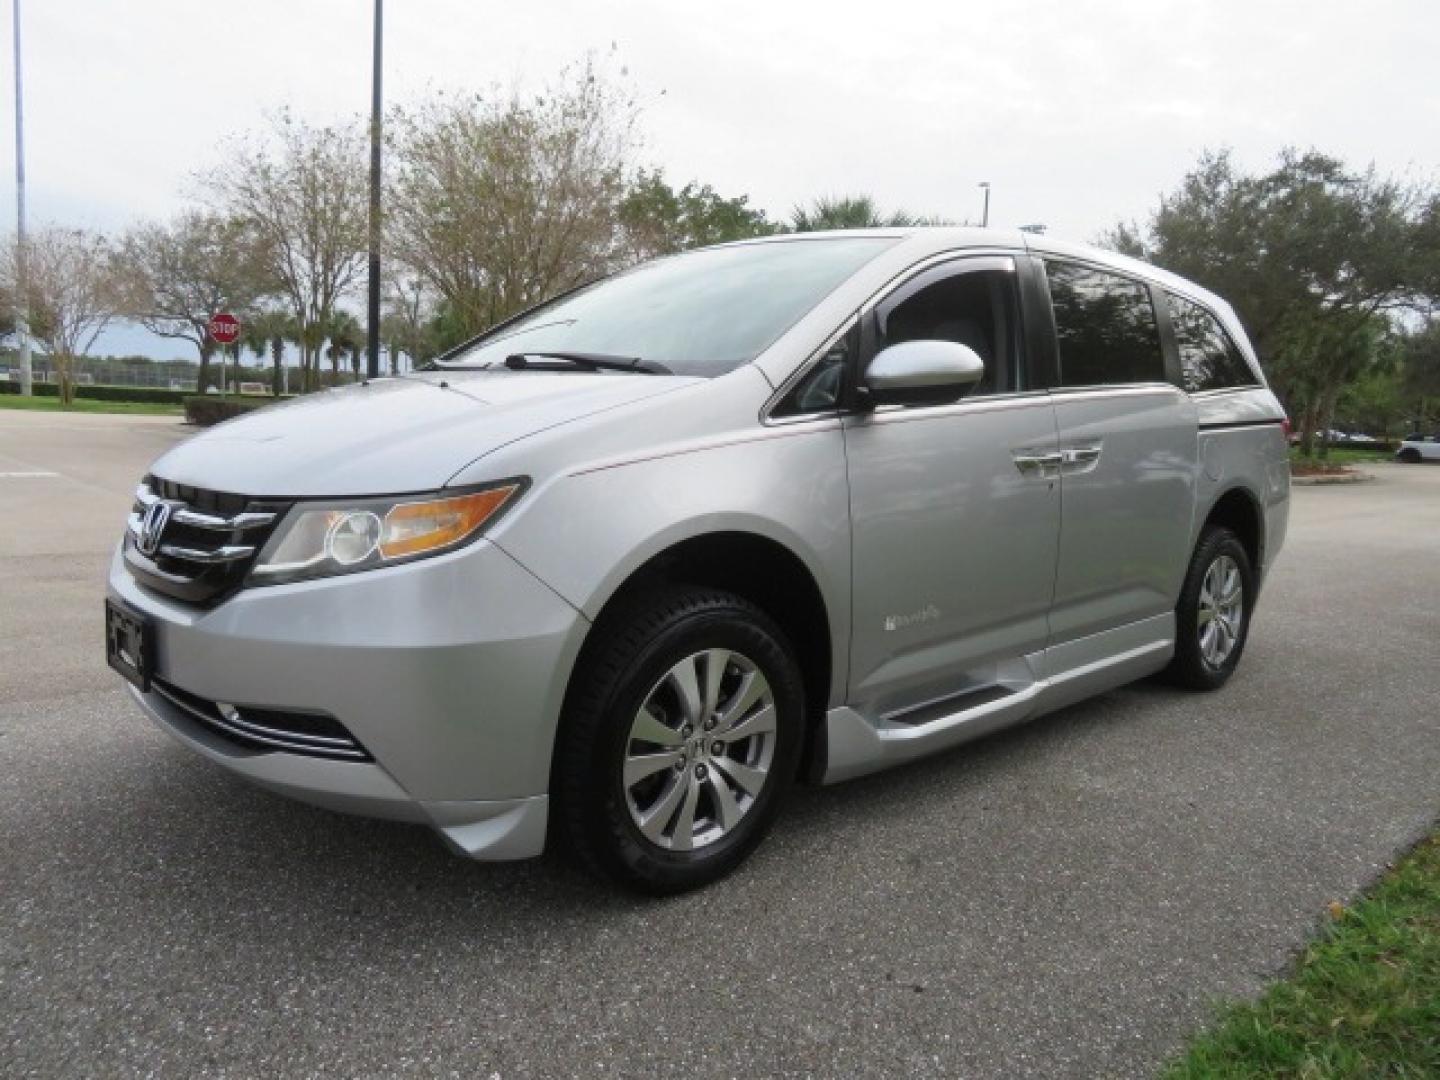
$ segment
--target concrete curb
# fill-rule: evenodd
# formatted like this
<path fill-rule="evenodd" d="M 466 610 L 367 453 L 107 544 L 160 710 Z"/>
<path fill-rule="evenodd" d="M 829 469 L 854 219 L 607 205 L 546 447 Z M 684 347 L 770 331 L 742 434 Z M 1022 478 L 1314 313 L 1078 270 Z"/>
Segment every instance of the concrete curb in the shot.
<path fill-rule="evenodd" d="M 1334 474 L 1327 474 L 1308 476 L 1292 476 L 1291 482 L 1292 486 L 1322 486 L 1354 484 L 1376 480 L 1374 474 L 1355 470 L 1349 472 Z"/>

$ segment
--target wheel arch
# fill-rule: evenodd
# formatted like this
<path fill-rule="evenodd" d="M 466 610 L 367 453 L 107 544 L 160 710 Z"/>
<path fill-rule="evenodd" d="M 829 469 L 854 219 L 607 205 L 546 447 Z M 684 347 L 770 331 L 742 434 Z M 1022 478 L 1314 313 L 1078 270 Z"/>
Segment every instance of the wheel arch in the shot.
<path fill-rule="evenodd" d="M 835 657 L 835 643 L 846 639 L 837 633 L 816 568 L 798 553 L 796 547 L 766 533 L 735 526 L 680 536 L 666 536 L 663 543 L 652 543 L 607 589 L 584 606 L 594 617 L 568 676 L 556 744 L 563 732 L 571 691 L 592 650 L 609 634 L 608 622 L 639 593 L 668 583 L 707 586 L 739 595 L 764 611 L 785 633 L 800 664 L 806 699 L 806 734 L 800 775 L 813 776 L 823 768 L 824 719 L 837 675 L 843 677 L 843 657 Z"/>
<path fill-rule="evenodd" d="M 1265 516 L 1260 499 L 1249 488 L 1242 485 L 1234 485 L 1223 491 L 1214 499 L 1202 521 L 1201 532 L 1206 525 L 1221 525 L 1235 533 L 1245 548 L 1257 581 L 1262 577 L 1265 551 Z M 1196 543 L 1200 539 L 1197 532 Z"/>

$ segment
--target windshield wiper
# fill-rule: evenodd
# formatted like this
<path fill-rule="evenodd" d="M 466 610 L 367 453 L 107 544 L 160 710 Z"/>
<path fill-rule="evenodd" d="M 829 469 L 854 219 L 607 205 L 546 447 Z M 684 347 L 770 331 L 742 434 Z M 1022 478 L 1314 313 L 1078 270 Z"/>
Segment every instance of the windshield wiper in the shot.
<path fill-rule="evenodd" d="M 505 360 L 505 366 L 514 370 L 523 370 L 529 368 L 551 368 L 551 365 L 536 365 L 531 363 L 531 358 L 543 360 L 557 360 L 573 364 L 580 368 L 593 371 L 606 370 L 657 375 L 671 375 L 671 370 L 656 361 L 647 361 L 640 358 L 598 353 L 569 351 L 527 351 L 508 355 Z"/>

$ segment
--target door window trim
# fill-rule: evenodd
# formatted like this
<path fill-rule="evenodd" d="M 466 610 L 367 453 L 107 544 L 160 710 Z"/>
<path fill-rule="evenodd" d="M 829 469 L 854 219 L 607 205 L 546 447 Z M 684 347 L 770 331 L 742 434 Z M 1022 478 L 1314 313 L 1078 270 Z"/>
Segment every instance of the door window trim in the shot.
<path fill-rule="evenodd" d="M 1014 333 L 1016 339 L 1010 378 L 1019 385 L 1006 390 L 983 395 L 983 399 L 1010 397 L 1027 393 L 1029 379 L 1026 370 L 1027 341 L 1020 264 L 1023 253 L 1005 252 L 966 252 L 928 267 L 909 276 L 882 295 L 871 299 L 860 311 L 860 343 L 852 370 L 848 374 L 842 393 L 842 401 L 847 412 L 857 412 L 856 391 L 863 373 L 878 351 L 878 321 L 883 309 L 893 309 L 933 285 L 966 274 L 998 271 L 1013 275 L 1012 296 L 1016 307 Z M 924 411 L 950 407 L 960 402 L 949 402 L 941 405 L 925 406 L 902 406 L 907 409 Z"/>
<path fill-rule="evenodd" d="M 760 411 L 760 421 L 766 425 L 792 424 L 855 414 L 854 391 L 859 371 L 868 360 L 865 323 L 879 304 L 917 278 L 943 266 L 975 259 L 1002 258 L 1012 260 L 1017 276 L 1017 302 L 1019 306 L 1019 370 L 1027 389 L 987 395 L 975 401 L 1031 396 L 1046 389 L 1035 384 L 1031 360 L 1034 350 L 1030 346 L 1030 317 L 1027 312 L 1023 264 L 1031 258 L 1023 249 L 996 246 L 956 250 L 935 253 L 904 269 L 874 291 L 788 376 L 765 402 Z M 772 412 L 848 330 L 859 320 L 861 327 L 861 343 L 843 382 L 840 404 L 834 409 L 777 417 Z M 937 406 L 910 406 L 907 411 L 921 413 L 956 407 L 967 399 L 960 402 Z"/>
<path fill-rule="evenodd" d="M 861 412 L 854 405 L 854 387 L 858 380 L 858 372 L 870 359 L 866 352 L 864 323 L 888 297 L 930 271 L 971 259 L 1008 259 L 1014 264 L 1017 277 L 1017 303 L 1020 307 L 1020 376 L 1027 389 L 992 394 L 976 400 L 993 400 L 997 397 L 1024 397 L 1046 388 L 1035 384 L 1031 371 L 1030 320 L 1025 302 L 1024 262 L 1031 258 L 1023 248 L 964 248 L 959 251 L 936 252 L 903 269 L 869 295 L 854 312 L 845 316 L 840 325 L 781 383 L 760 408 L 760 423 L 775 425 L 779 423 L 803 423 Z M 831 349 L 858 322 L 861 326 L 861 340 L 842 383 L 840 405 L 833 409 L 824 409 L 787 416 L 772 416 L 773 412 Z M 936 409 L 953 409 L 959 402 L 948 405 L 906 406 L 912 412 L 931 412 Z"/>

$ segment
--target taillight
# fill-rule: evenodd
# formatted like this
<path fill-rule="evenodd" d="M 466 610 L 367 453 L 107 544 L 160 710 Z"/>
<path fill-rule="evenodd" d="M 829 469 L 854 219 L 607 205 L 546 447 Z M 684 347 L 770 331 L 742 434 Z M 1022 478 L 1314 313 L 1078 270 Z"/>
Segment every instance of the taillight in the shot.
<path fill-rule="evenodd" d="M 1288 441 L 1292 433 L 1292 424 L 1287 414 L 1282 419 L 1282 432 L 1287 441 Z"/>

